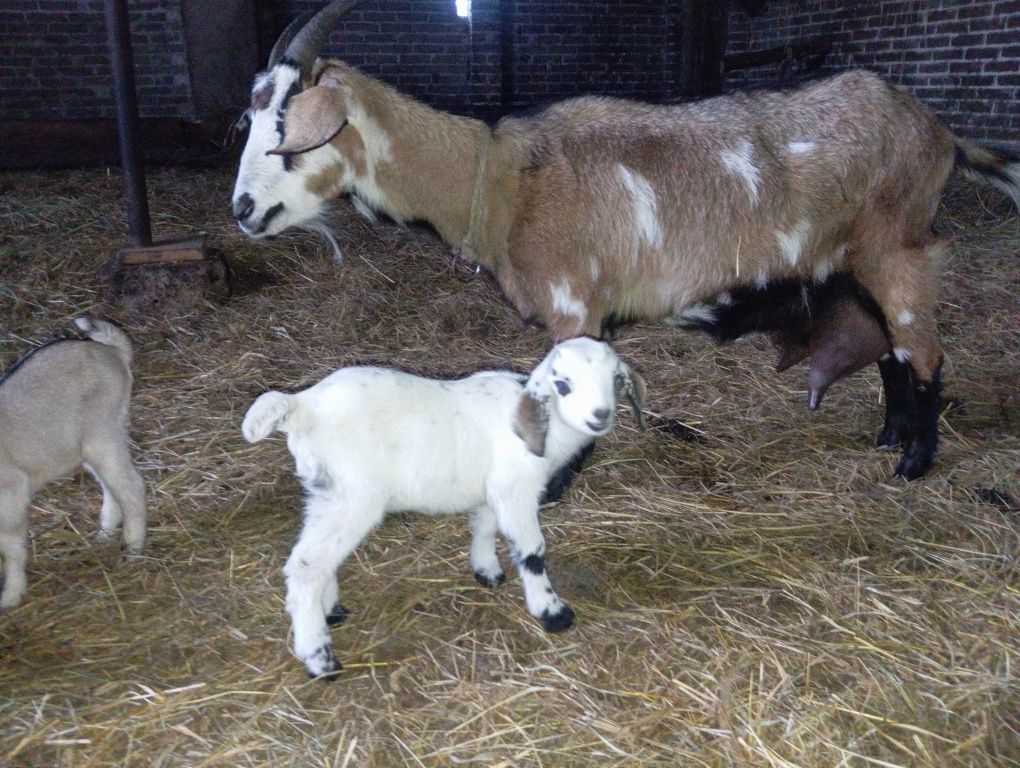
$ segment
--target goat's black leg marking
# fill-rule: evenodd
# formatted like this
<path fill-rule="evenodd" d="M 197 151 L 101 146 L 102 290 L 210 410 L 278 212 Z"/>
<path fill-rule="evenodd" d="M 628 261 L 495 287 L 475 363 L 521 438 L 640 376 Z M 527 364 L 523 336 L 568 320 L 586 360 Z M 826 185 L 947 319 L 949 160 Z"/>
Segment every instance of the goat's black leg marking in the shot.
<path fill-rule="evenodd" d="M 594 442 L 583 449 L 554 474 L 547 484 L 540 499 L 540 504 L 558 501 L 571 486 L 574 478 L 581 470 L 584 464 L 594 451 Z"/>
<path fill-rule="evenodd" d="M 908 363 L 902 363 L 890 354 L 887 358 L 878 360 L 878 364 L 882 378 L 886 403 L 885 422 L 877 441 L 878 448 L 896 448 L 909 442 L 917 429 L 918 409 L 913 390 L 911 369 Z"/>
<path fill-rule="evenodd" d="M 913 394 L 916 404 L 916 428 L 896 469 L 896 475 L 909 481 L 920 477 L 927 473 L 933 465 L 937 451 L 938 439 L 938 421 L 941 408 L 941 360 L 933 373 L 931 381 L 923 381 L 913 380 Z"/>
<path fill-rule="evenodd" d="M 534 553 L 527 556 L 521 563 L 521 568 L 525 569 L 536 576 L 541 576 L 545 571 L 544 556 Z"/>
<path fill-rule="evenodd" d="M 345 623 L 349 617 L 349 612 L 347 608 L 338 602 L 330 610 L 326 615 L 326 622 L 328 626 L 335 626 Z"/>
<path fill-rule="evenodd" d="M 506 578 L 504 573 L 500 573 L 495 577 L 491 577 L 475 570 L 474 574 L 476 581 L 483 586 L 489 588 L 493 588 L 504 583 Z"/>

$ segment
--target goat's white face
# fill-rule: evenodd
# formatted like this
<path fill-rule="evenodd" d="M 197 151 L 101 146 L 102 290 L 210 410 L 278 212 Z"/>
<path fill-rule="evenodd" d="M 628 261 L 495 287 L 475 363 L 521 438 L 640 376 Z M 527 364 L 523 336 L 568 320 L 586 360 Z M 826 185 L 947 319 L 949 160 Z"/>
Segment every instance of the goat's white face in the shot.
<path fill-rule="evenodd" d="M 631 372 L 607 344 L 588 338 L 576 338 L 557 344 L 531 378 L 535 385 L 548 388 L 549 408 L 554 409 L 559 419 L 577 431 L 595 436 L 604 435 L 611 430 L 615 422 L 616 392 L 623 384 L 621 377 L 630 382 Z"/>
<path fill-rule="evenodd" d="M 328 143 L 295 155 L 269 154 L 280 146 L 283 138 L 284 115 L 289 101 L 302 91 L 300 68 L 287 63 L 281 63 L 256 77 L 252 93 L 252 104 L 248 113 L 251 121 L 249 135 L 241 159 L 232 199 L 234 217 L 245 234 L 256 239 L 274 235 L 292 226 L 313 227 L 326 206 L 323 197 L 309 189 L 308 179 L 341 162 L 341 155 Z"/>

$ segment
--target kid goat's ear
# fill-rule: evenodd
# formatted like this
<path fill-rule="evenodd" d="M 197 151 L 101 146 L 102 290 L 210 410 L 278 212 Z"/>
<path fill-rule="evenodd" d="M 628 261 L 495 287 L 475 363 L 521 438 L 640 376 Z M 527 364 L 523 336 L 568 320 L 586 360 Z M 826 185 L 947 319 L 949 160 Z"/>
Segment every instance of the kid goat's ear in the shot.
<path fill-rule="evenodd" d="M 537 397 L 526 390 L 520 397 L 514 418 L 513 430 L 516 435 L 524 441 L 530 452 L 539 457 L 543 457 L 545 453 L 545 446 L 549 423 L 549 417 L 545 398 Z"/>
<path fill-rule="evenodd" d="M 346 124 L 346 106 L 343 92 L 339 88 L 329 85 L 315 85 L 293 96 L 287 103 L 283 119 L 283 136 L 279 145 L 267 154 L 285 155 L 305 152 L 323 145 L 333 138 Z"/>
<path fill-rule="evenodd" d="M 617 368 L 615 381 L 617 392 L 626 397 L 631 407 L 640 430 L 644 431 L 645 427 L 644 417 L 642 412 L 646 395 L 646 386 L 644 380 L 625 363 L 620 361 Z"/>

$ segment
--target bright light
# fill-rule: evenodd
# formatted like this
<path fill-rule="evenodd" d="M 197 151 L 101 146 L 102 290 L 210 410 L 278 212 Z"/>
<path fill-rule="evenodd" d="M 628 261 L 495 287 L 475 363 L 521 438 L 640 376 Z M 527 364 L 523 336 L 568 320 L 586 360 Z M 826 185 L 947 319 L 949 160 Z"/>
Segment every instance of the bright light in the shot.
<path fill-rule="evenodd" d="M 471 0 L 455 0 L 455 6 L 458 17 L 465 18 L 471 18 Z"/>

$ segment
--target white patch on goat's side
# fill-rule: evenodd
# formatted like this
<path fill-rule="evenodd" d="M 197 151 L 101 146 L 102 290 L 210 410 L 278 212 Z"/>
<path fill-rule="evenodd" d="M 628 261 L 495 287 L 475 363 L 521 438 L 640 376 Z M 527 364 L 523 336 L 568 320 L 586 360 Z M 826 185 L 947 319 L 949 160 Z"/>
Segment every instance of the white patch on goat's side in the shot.
<path fill-rule="evenodd" d="M 715 322 L 716 318 L 714 310 L 710 307 L 704 304 L 698 304 L 687 308 L 682 311 L 679 318 L 681 323 L 685 321 L 695 323 L 702 322 L 711 324 Z"/>
<path fill-rule="evenodd" d="M 345 173 L 345 188 L 355 193 L 368 208 L 386 212 L 400 223 L 400 217 L 393 214 L 393 206 L 378 183 L 376 177 L 377 168 L 382 163 L 389 163 L 393 161 L 392 141 L 376 120 L 366 114 L 360 108 L 351 113 L 350 122 L 356 126 L 365 148 L 365 158 L 366 170 L 363 175 L 355 175 L 349 163 Z"/>
<path fill-rule="evenodd" d="M 752 206 L 757 205 L 759 198 L 759 188 L 761 176 L 760 169 L 753 163 L 753 143 L 747 139 L 743 139 L 736 150 L 725 150 L 719 153 L 723 164 L 728 170 L 742 177 L 747 184 Z"/>
<path fill-rule="evenodd" d="M 813 142 L 809 141 L 793 141 L 788 144 L 788 149 L 789 153 L 798 155 L 807 154 L 814 151 L 817 145 Z"/>
<path fill-rule="evenodd" d="M 813 277 L 816 282 L 821 283 L 825 282 L 832 274 L 834 270 L 834 265 L 832 261 L 828 259 L 824 259 L 815 265 L 813 272 Z"/>
<path fill-rule="evenodd" d="M 782 254 L 791 267 L 796 265 L 807 242 L 811 227 L 810 220 L 805 218 L 797 222 L 789 232 L 776 231 L 776 236 Z"/>
<path fill-rule="evenodd" d="M 904 310 L 898 315 L 897 319 L 897 323 L 902 326 L 908 326 L 914 321 L 915 317 L 913 313 L 908 310 Z"/>
<path fill-rule="evenodd" d="M 721 306 L 730 306 L 733 302 L 733 298 L 731 292 L 725 291 L 718 295 L 716 299 L 717 303 Z"/>
<path fill-rule="evenodd" d="M 589 271 L 592 281 L 597 281 L 600 275 L 600 265 L 598 261 L 594 256 L 589 259 Z"/>
<path fill-rule="evenodd" d="M 764 289 L 768 286 L 769 277 L 768 273 L 764 271 L 760 271 L 756 277 L 754 283 L 755 287 L 759 289 Z"/>
<path fill-rule="evenodd" d="M 573 296 L 570 285 L 569 280 L 565 279 L 559 284 L 548 284 L 554 310 L 563 314 L 577 317 L 581 325 L 587 318 L 587 312 L 584 302 Z"/>
<path fill-rule="evenodd" d="M 840 243 L 834 250 L 830 257 L 821 261 L 815 266 L 813 275 L 816 282 L 823 282 L 829 278 L 835 270 L 841 267 L 844 263 L 849 247 L 847 243 Z"/>
<path fill-rule="evenodd" d="M 893 353 L 896 358 L 900 363 L 904 363 L 908 362 L 911 356 L 910 353 L 907 349 L 899 347 L 894 347 Z"/>
<path fill-rule="evenodd" d="M 622 164 L 617 164 L 616 169 L 617 176 L 626 188 L 633 201 L 633 210 L 636 228 L 640 237 L 652 246 L 660 246 L 662 239 L 662 233 L 657 214 L 657 198 L 649 180 L 642 175 L 631 170 Z"/>

